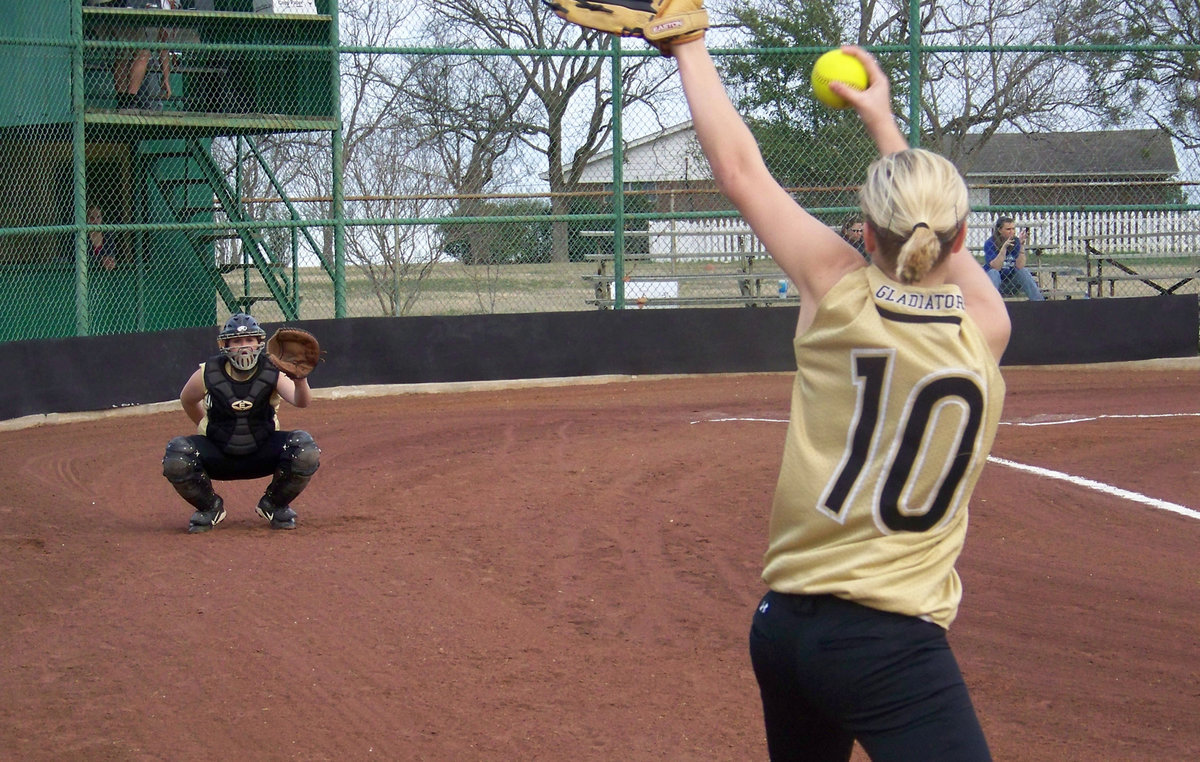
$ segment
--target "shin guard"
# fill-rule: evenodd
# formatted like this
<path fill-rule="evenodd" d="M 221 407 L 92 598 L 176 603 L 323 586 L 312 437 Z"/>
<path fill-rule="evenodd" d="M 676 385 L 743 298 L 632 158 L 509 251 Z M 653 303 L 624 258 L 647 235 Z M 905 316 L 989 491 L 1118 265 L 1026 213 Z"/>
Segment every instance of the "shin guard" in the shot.
<path fill-rule="evenodd" d="M 305 488 L 319 467 L 319 449 L 312 437 L 305 431 L 294 431 L 285 445 L 282 457 L 271 482 L 266 489 L 260 504 L 268 513 L 273 513 L 273 509 L 281 509 L 287 507 Z"/>
<path fill-rule="evenodd" d="M 172 484 L 180 496 L 198 511 L 209 511 L 219 506 L 222 501 L 213 489 L 211 480 L 203 468 L 198 451 L 187 437 L 176 437 L 169 441 L 162 463 L 164 475 Z"/>

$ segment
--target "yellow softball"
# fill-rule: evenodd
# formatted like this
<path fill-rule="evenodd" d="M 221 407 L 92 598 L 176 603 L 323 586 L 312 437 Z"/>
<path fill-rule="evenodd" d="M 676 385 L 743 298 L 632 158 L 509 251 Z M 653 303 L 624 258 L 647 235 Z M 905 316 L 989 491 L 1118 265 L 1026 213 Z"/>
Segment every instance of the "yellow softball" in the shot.
<path fill-rule="evenodd" d="M 834 81 L 841 82 L 858 90 L 866 89 L 868 82 L 868 76 L 864 65 L 855 57 L 838 49 L 833 49 L 821 55 L 816 61 L 812 69 L 811 80 L 814 95 L 820 102 L 834 109 L 846 108 L 849 104 L 829 89 L 829 84 Z"/>

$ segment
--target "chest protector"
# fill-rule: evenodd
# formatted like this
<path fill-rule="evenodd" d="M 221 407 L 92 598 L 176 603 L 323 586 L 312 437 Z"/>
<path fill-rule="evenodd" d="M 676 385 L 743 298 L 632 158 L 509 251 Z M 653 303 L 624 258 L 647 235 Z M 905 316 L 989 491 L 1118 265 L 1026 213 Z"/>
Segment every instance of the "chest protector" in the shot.
<path fill-rule="evenodd" d="M 251 377 L 244 381 L 234 380 L 225 370 L 225 358 L 219 354 L 207 360 L 204 367 L 204 380 L 207 393 L 207 419 L 206 434 L 226 455 L 246 455 L 259 449 L 276 429 L 274 407 L 271 403 L 279 371 L 268 363 L 259 363 Z"/>

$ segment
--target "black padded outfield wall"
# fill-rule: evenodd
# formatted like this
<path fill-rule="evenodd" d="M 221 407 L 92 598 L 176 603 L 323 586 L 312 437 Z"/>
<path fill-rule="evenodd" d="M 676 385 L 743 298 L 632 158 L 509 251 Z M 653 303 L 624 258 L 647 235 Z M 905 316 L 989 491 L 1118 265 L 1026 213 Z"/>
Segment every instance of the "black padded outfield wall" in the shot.
<path fill-rule="evenodd" d="M 438 317 L 376 318 L 295 322 L 315 333 L 326 350 L 326 360 L 310 378 L 314 388 L 361 385 L 475 381 L 624 374 L 664 374 L 791 371 L 794 367 L 791 342 L 797 311 L 794 307 L 676 309 Z M 38 414 L 99 410 L 175 399 L 194 368 L 216 350 L 216 326 L 142 334 L 15 342 L 0 344 L 0 421 Z M 1072 364 L 1197 356 L 1200 310 L 1195 295 L 1009 303 L 1014 335 L 1003 365 Z"/>
<path fill-rule="evenodd" d="M 1012 340 L 1002 360 L 1002 365 L 1039 365 L 1095 363 L 1196 356 L 1198 352 L 1200 305 L 1195 295 L 1166 295 L 1138 298 L 1105 298 L 1044 302 L 1007 302 L 1012 324 Z"/>

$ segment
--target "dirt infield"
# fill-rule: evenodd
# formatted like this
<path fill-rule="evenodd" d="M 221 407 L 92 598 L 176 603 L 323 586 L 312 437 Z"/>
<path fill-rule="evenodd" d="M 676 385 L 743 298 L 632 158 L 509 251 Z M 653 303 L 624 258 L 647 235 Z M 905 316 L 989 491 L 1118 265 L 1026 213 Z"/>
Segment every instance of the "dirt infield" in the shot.
<path fill-rule="evenodd" d="M 27 760 L 749 760 L 767 757 L 746 642 L 749 619 L 762 590 L 758 572 L 788 406 L 789 376 L 773 374 L 615 381 L 595 384 L 318 400 L 307 410 L 282 410 L 284 426 L 311 430 L 324 451 L 321 469 L 297 504 L 300 528 L 272 533 L 252 510 L 264 481 L 221 485 L 230 517 L 211 534 L 187 535 L 189 510 L 160 475 L 165 441 L 189 428 L 179 411 L 0 431 L 0 633 L 0 758 Z M 960 568 L 967 594 L 951 636 L 997 760 L 1184 760 L 1200 749 L 1200 560 L 1199 376 L 1194 369 L 1009 369 L 1005 421 L 972 505 L 972 525 Z"/>

